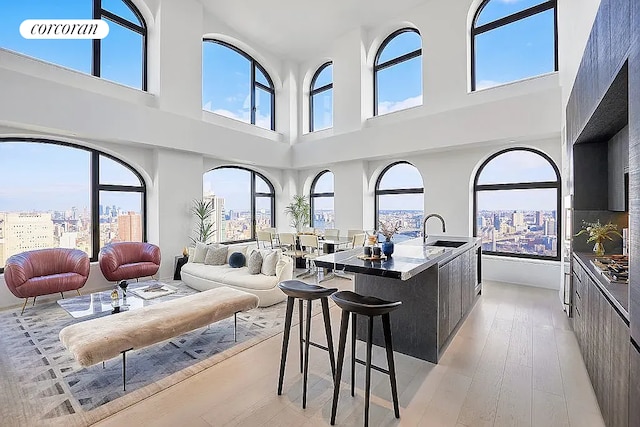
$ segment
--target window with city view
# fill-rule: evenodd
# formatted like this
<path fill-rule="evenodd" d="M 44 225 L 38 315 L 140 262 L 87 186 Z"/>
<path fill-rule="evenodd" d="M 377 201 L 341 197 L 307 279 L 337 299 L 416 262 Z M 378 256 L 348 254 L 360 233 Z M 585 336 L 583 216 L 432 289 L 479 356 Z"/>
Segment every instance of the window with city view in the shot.
<path fill-rule="evenodd" d="M 557 47 L 556 8 L 557 0 L 484 0 L 477 10 L 471 31 L 471 75 L 472 90 L 483 89 L 551 72 L 558 70 Z"/>
<path fill-rule="evenodd" d="M 227 242 L 255 240 L 257 231 L 275 226 L 275 218 L 273 214 L 275 207 L 275 193 L 273 185 L 263 176 L 255 171 L 238 167 L 219 167 L 203 174 L 203 199 L 212 201 L 214 211 L 212 220 L 214 232 L 212 242 Z"/>
<path fill-rule="evenodd" d="M 331 128 L 333 125 L 333 85 L 332 62 L 327 62 L 320 67 L 313 76 L 310 87 L 310 132 Z"/>
<path fill-rule="evenodd" d="M 310 200 L 311 208 L 311 226 L 319 230 L 331 229 L 335 228 L 334 197 L 334 175 L 330 170 L 325 170 L 317 175 L 314 179 L 311 188 Z"/>
<path fill-rule="evenodd" d="M 142 16 L 129 0 L 67 0 L 57 1 L 21 0 L 1 2 L 0 11 L 0 47 L 15 51 L 32 57 L 138 89 L 146 90 L 146 25 Z M 27 19 L 102 19 L 109 24 L 109 35 L 102 40 L 78 39 L 24 39 L 19 32 L 20 24 Z"/>
<path fill-rule="evenodd" d="M 560 177 L 557 167 L 547 155 L 536 150 L 525 148 L 517 148 L 498 152 L 482 164 L 477 173 L 474 186 L 475 208 L 474 234 L 482 238 L 482 251 L 488 254 L 550 259 L 560 259 L 557 247 L 557 237 L 559 233 Z"/>
<path fill-rule="evenodd" d="M 382 172 L 377 181 L 375 190 L 376 200 L 376 214 L 375 221 L 377 229 L 379 221 L 390 221 L 400 223 L 401 229 L 392 239 L 397 242 L 420 236 L 424 211 L 424 192 L 422 176 L 416 167 L 406 162 L 399 162 L 387 166 Z"/>
<path fill-rule="evenodd" d="M 30 250 L 59 247 L 80 249 L 96 261 L 99 250 L 106 244 L 117 241 L 143 241 L 145 237 L 144 221 L 145 187 L 143 180 L 133 169 L 103 153 L 83 147 L 41 140 L 21 139 L 0 139 L 0 265 L 4 266 L 6 259 L 15 254 Z"/>
<path fill-rule="evenodd" d="M 236 47 L 219 40 L 204 39 L 203 43 L 202 74 L 202 95 L 203 109 L 224 116 L 247 123 L 253 124 L 265 129 L 275 130 L 275 90 L 272 80 L 264 68 L 248 54 Z"/>
<path fill-rule="evenodd" d="M 394 32 L 383 41 L 376 55 L 374 65 L 374 116 L 381 115 L 420 105 L 423 101 L 422 90 L 422 41 L 419 32 L 413 28 L 404 28 Z"/>

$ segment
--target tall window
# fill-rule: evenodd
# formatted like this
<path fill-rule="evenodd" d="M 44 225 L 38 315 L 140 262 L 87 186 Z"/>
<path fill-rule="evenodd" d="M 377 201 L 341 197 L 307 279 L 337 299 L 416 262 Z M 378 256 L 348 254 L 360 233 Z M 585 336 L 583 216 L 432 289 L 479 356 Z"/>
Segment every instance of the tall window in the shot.
<path fill-rule="evenodd" d="M 481 237 L 483 252 L 488 254 L 559 260 L 558 239 L 561 217 L 557 215 L 560 210 L 560 175 L 557 167 L 547 155 L 536 150 L 528 148 L 516 148 L 497 152 L 482 164 L 477 173 L 474 186 L 474 206 L 475 212 L 474 235 Z"/>
<path fill-rule="evenodd" d="M 83 147 L 35 139 L 0 139 L 0 235 L 0 266 L 4 266 L 6 259 L 15 254 L 30 250 L 59 247 L 80 249 L 87 253 L 94 262 L 101 247 L 108 243 L 116 241 L 145 241 L 146 190 L 143 179 L 132 167 L 103 153 Z"/>
<path fill-rule="evenodd" d="M 69 0 L 59 1 L 21 0 L 1 2 L 0 11 L 0 47 L 8 49 L 36 58 L 142 90 L 147 90 L 146 73 L 146 41 L 147 31 L 145 20 L 130 0 Z M 103 40 L 49 39 L 25 39 L 20 35 L 19 28 L 23 20 L 36 18 L 57 19 L 103 19 L 109 24 L 109 34 Z"/>
<path fill-rule="evenodd" d="M 472 90 L 482 89 L 531 77 L 558 70 L 557 41 L 557 0 L 523 0 L 517 1 L 485 0 L 476 11 L 471 31 L 472 74 L 471 78 Z"/>
<path fill-rule="evenodd" d="M 396 31 L 387 37 L 383 42 L 376 55 L 374 65 L 374 116 L 381 115 L 415 106 L 422 105 L 422 41 L 419 32 L 412 28 L 405 28 Z"/>
<path fill-rule="evenodd" d="M 266 129 L 275 130 L 275 90 L 272 80 L 263 67 L 249 55 L 236 47 L 222 41 L 205 39 L 203 43 L 203 73 L 202 91 L 203 109 L 221 115 L 259 126 Z"/>
<path fill-rule="evenodd" d="M 330 229 L 335 228 L 334 195 L 334 175 L 330 170 L 325 170 L 317 175 L 314 179 L 311 188 L 310 200 L 311 208 L 311 226 L 320 230 Z"/>
<path fill-rule="evenodd" d="M 387 166 L 378 177 L 375 190 L 376 200 L 375 220 L 376 228 L 379 228 L 379 221 L 386 221 L 399 222 L 402 228 L 394 237 L 393 241 L 400 241 L 420 236 L 422 229 L 422 221 L 424 213 L 424 192 L 422 176 L 416 167 L 407 162 L 398 162 Z"/>
<path fill-rule="evenodd" d="M 238 167 L 220 167 L 205 173 L 203 177 L 204 200 L 211 200 L 214 208 L 213 221 L 215 233 L 212 241 L 217 242 L 247 241 L 256 239 L 256 231 L 275 226 L 275 192 L 272 184 L 263 176 L 255 171 Z"/>
<path fill-rule="evenodd" d="M 310 87 L 310 132 L 331 128 L 333 125 L 333 85 L 332 62 L 327 62 L 320 67 L 313 76 Z"/>

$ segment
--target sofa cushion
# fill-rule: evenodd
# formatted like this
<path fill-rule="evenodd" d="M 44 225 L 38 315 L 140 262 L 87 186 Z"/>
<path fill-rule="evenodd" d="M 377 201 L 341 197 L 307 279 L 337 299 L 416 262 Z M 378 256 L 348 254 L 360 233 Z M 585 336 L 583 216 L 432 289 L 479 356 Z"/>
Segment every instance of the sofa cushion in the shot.
<path fill-rule="evenodd" d="M 235 268 L 239 268 L 244 267 L 246 262 L 246 258 L 244 254 L 240 252 L 235 252 L 230 256 L 229 261 L 229 263 L 230 267 Z"/>
<path fill-rule="evenodd" d="M 207 254 L 204 260 L 204 265 L 224 265 L 227 259 L 228 247 L 223 245 L 218 246 L 210 246 L 207 252 Z"/>
<path fill-rule="evenodd" d="M 263 260 L 261 253 L 257 250 L 253 250 L 250 254 L 247 260 L 247 266 L 249 273 L 253 275 L 260 274 Z"/>
<path fill-rule="evenodd" d="M 193 257 L 191 261 L 191 262 L 198 263 L 204 263 L 206 255 L 207 255 L 208 247 L 207 245 L 201 242 L 197 242 L 196 245 Z"/>
<path fill-rule="evenodd" d="M 267 276 L 276 276 L 276 265 L 279 259 L 279 252 L 271 250 L 266 252 L 262 253 L 263 260 L 261 269 L 261 273 Z"/>
<path fill-rule="evenodd" d="M 182 271 L 183 272 L 196 277 L 222 284 L 235 286 L 239 288 L 262 290 L 270 290 L 277 286 L 278 280 L 277 276 L 266 276 L 262 274 L 251 275 L 246 267 L 234 269 L 227 264 L 220 266 L 209 266 L 199 263 L 188 263 L 183 266 Z"/>

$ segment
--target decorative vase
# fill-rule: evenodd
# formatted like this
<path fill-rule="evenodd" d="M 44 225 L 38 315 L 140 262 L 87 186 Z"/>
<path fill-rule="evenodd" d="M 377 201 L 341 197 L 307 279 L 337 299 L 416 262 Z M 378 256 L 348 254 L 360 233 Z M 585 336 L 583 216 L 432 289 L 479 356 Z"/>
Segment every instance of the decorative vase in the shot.
<path fill-rule="evenodd" d="M 603 243 L 600 241 L 596 241 L 595 245 L 594 246 L 593 251 L 595 254 L 595 255 L 600 257 L 604 255 L 605 253 L 605 251 Z"/>
<path fill-rule="evenodd" d="M 383 254 L 387 257 L 389 257 L 393 254 L 394 250 L 394 244 L 395 243 L 390 240 L 386 240 L 386 241 L 382 243 L 382 250 Z"/>

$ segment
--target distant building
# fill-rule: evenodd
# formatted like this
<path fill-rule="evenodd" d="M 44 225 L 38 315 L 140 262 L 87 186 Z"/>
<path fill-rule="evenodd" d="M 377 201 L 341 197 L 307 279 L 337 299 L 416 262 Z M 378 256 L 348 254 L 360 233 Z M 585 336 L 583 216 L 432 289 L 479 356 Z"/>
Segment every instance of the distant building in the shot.
<path fill-rule="evenodd" d="M 65 232 L 60 235 L 60 240 L 59 247 L 62 248 L 67 248 L 74 249 L 77 247 L 78 233 L 79 232 Z"/>
<path fill-rule="evenodd" d="M 536 214 L 536 225 L 540 227 L 542 227 L 544 224 L 544 215 L 542 211 L 537 211 Z"/>
<path fill-rule="evenodd" d="M 0 223 L 3 223 L 3 253 L 0 262 L 4 266 L 6 259 L 15 254 L 30 250 L 50 248 L 54 247 L 54 225 L 50 213 L 0 213 Z"/>
<path fill-rule="evenodd" d="M 215 231 L 212 240 L 215 242 L 222 242 L 227 240 L 226 231 L 226 226 L 224 204 L 224 198 L 216 197 L 213 193 L 209 193 L 202 198 L 206 201 L 211 201 L 214 211 L 211 220 L 212 226 Z"/>
<path fill-rule="evenodd" d="M 544 234 L 548 236 L 554 236 L 557 234 L 556 225 L 556 221 L 553 219 L 548 219 L 545 221 L 544 230 Z"/>
<path fill-rule="evenodd" d="M 129 241 L 138 242 L 142 241 L 142 230 L 141 215 L 131 211 L 122 215 L 118 215 L 117 219 L 118 235 L 118 240 L 123 241 Z"/>

